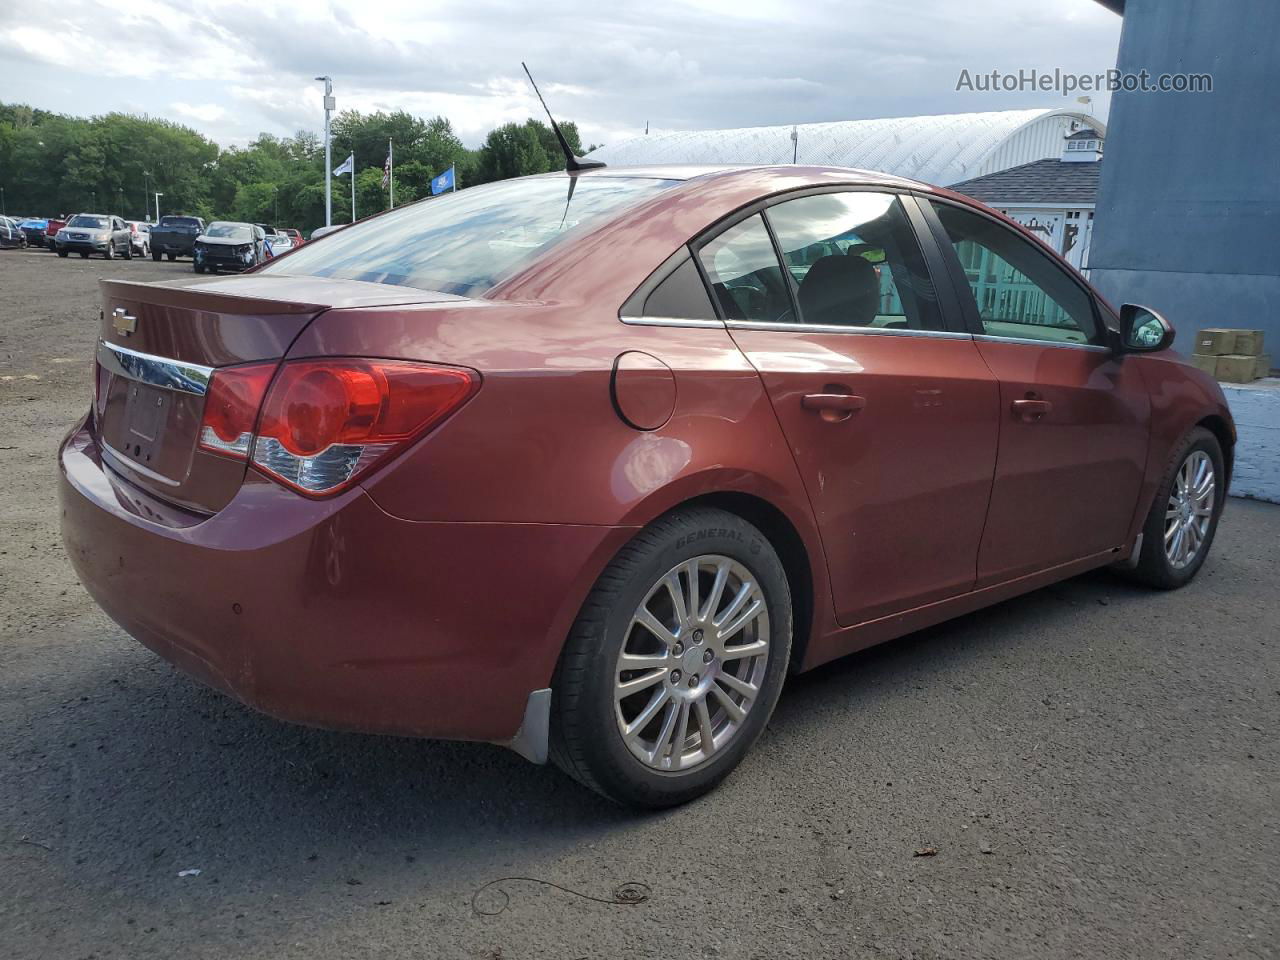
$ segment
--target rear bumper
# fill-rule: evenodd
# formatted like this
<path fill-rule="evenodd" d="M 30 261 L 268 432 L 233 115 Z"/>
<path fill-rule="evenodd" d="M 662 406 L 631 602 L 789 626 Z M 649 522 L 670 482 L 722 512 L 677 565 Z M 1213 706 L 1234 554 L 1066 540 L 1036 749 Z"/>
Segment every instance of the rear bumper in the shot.
<path fill-rule="evenodd" d="M 386 514 L 359 488 L 326 502 L 307 500 L 251 473 L 238 495 L 218 515 L 205 519 L 175 512 L 102 465 L 92 435 L 81 426 L 65 440 L 59 455 L 63 540 L 76 572 L 96 603 L 132 636 L 189 674 L 259 710 L 288 721 L 330 728 L 445 738 L 508 741 L 518 733 L 532 692 L 548 687 L 561 643 L 597 573 L 634 530 L 627 528 L 542 524 L 437 523 L 404 521 Z"/>

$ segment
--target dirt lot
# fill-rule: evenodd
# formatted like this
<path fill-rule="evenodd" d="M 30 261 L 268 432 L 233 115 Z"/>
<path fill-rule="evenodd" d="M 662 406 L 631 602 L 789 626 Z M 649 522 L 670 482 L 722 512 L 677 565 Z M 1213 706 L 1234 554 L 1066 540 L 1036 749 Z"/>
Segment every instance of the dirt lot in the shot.
<path fill-rule="evenodd" d="M 261 717 L 187 680 L 127 637 L 96 610 L 74 578 L 60 548 L 54 490 L 56 441 L 87 405 L 99 277 L 189 277 L 190 263 L 110 262 L 0 251 L 0 655 L 0 958 L 83 958 L 667 958 L 1274 957 L 1280 927 L 1280 507 L 1232 500 L 1211 559 L 1193 586 L 1167 595 L 1128 587 L 1100 574 L 1074 580 L 828 667 L 789 684 L 769 730 L 743 768 L 712 797 L 665 815 L 633 816 L 493 746 L 405 741 L 298 729 Z M 650 888 L 645 903 L 607 905 L 547 884 L 603 899 L 628 880 Z M 519 879 L 473 896 L 484 884 L 507 876 Z"/>

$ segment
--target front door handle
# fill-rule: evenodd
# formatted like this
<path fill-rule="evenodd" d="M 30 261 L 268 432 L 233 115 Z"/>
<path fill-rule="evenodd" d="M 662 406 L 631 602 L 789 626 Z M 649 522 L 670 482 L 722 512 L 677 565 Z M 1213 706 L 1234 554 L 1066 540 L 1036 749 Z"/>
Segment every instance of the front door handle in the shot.
<path fill-rule="evenodd" d="M 1013 401 L 1012 406 L 1013 413 L 1025 422 L 1033 423 L 1038 422 L 1053 409 L 1051 401 L 1040 399 L 1023 399 Z"/>
<path fill-rule="evenodd" d="M 801 400 L 804 409 L 816 412 L 826 421 L 839 421 L 847 419 L 854 413 L 862 410 L 866 404 L 865 397 L 842 393 L 817 393 L 804 395 Z"/>

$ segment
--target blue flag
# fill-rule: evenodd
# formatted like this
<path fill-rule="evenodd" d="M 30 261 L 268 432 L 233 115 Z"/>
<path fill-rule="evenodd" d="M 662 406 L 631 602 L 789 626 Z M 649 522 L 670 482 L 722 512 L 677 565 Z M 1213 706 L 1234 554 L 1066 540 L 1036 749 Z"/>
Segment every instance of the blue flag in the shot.
<path fill-rule="evenodd" d="M 431 191 L 433 196 L 455 188 L 455 171 L 453 166 L 431 180 Z"/>

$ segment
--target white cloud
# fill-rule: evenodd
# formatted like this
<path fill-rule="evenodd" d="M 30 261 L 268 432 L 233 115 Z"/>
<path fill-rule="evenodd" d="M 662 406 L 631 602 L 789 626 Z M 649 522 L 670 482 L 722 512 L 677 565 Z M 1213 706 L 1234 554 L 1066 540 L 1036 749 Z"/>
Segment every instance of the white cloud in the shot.
<path fill-rule="evenodd" d="M 220 105 L 211 103 L 201 104 L 191 104 L 179 101 L 170 104 L 171 110 L 178 115 L 186 119 L 192 119 L 208 124 L 213 124 L 227 116 L 227 109 Z"/>
<path fill-rule="evenodd" d="M 519 65 L 526 59 L 558 118 L 576 120 L 585 142 L 609 142 L 641 133 L 647 121 L 656 129 L 721 127 L 1066 104 L 1070 101 L 1041 94 L 965 94 L 954 91 L 958 71 L 1033 67 L 1094 73 L 1113 66 L 1121 21 L 1091 0 L 1028 4 L 1023 0 L 915 1 L 909 17 L 885 0 L 812 0 L 801 7 L 783 0 L 615 0 L 585 8 L 580 0 L 470 0 L 462 5 L 450 0 L 224 0 L 203 4 L 180 0 L 0 0 L 0 61 L 21 65 L 7 73 L 3 98 L 70 113 L 95 114 L 141 106 L 148 114 L 177 118 L 225 144 L 245 141 L 262 132 L 284 135 L 323 124 L 317 73 L 333 74 L 339 108 L 397 110 L 448 117 L 464 141 L 475 146 L 495 124 L 542 114 Z"/>

